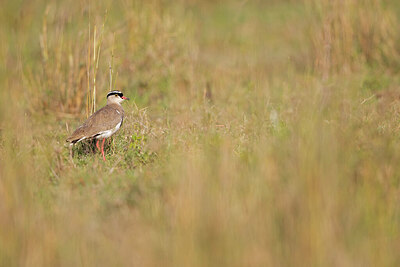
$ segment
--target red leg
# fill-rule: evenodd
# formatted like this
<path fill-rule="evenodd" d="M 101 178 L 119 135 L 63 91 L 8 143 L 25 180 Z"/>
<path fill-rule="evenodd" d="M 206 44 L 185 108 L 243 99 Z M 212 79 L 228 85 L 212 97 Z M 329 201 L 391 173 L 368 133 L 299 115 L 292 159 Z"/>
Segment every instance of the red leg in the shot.
<path fill-rule="evenodd" d="M 96 145 L 97 149 L 100 150 L 99 141 L 100 140 L 97 140 Z"/>
<path fill-rule="evenodd" d="M 101 147 L 103 159 L 105 162 L 106 160 L 104 153 L 104 147 L 105 137 L 102 142 L 102 149 Z"/>

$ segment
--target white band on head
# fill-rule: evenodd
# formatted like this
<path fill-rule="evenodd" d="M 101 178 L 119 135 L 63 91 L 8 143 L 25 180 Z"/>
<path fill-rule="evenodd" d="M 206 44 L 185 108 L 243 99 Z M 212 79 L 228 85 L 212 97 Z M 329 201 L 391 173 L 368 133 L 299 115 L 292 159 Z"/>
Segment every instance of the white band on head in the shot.
<path fill-rule="evenodd" d="M 119 95 L 121 98 L 123 95 L 123 93 L 119 91 L 115 90 L 113 91 L 112 91 L 107 94 L 107 98 L 112 95 Z"/>

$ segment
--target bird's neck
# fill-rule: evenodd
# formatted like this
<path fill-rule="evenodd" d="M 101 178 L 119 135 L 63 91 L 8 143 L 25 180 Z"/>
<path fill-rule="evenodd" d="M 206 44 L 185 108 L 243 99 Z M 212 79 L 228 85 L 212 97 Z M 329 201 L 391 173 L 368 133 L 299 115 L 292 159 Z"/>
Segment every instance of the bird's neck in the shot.
<path fill-rule="evenodd" d="M 116 105 L 120 105 L 122 104 L 114 99 L 107 98 L 107 105 L 116 104 Z"/>
<path fill-rule="evenodd" d="M 107 103 L 107 107 L 108 106 L 115 109 L 119 111 L 123 111 L 122 112 L 124 111 L 122 105 L 119 103 Z"/>

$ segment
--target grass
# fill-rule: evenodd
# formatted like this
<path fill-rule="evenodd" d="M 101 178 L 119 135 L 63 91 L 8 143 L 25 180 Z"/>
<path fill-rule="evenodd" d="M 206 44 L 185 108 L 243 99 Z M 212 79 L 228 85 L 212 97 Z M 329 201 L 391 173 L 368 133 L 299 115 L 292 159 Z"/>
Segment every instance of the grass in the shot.
<path fill-rule="evenodd" d="M 335 266 L 397 266 L 400 262 L 398 251 L 400 244 L 400 167 L 398 62 L 400 33 L 397 29 L 400 11 L 397 1 L 366 0 L 324 1 L 182 1 L 135 1 L 47 2 L 39 0 L 34 2 L 6 1 L 0 11 L 0 84 L 0 266 Z M 126 116 L 123 127 L 106 145 L 107 162 L 103 162 L 99 153 L 92 150 L 94 144 L 76 145 L 72 159 L 65 139 L 87 116 L 94 104 L 97 108 L 104 105 L 106 92 L 115 87 L 133 100 L 123 104 Z M 101 54 L 93 61 L 94 27 L 101 45 Z M 113 76 L 110 86 L 110 64 Z"/>

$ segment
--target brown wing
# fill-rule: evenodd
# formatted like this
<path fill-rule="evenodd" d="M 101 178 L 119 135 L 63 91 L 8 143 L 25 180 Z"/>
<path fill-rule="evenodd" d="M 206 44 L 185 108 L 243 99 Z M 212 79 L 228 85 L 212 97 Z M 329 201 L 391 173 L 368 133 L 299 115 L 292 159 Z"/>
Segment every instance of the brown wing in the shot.
<path fill-rule="evenodd" d="M 112 105 L 107 105 L 97 111 L 93 114 L 79 127 L 78 127 L 66 141 L 74 143 L 82 139 L 91 138 L 95 136 L 100 132 L 112 129 L 119 123 L 120 123 L 123 118 L 123 109 L 120 110 L 117 108 L 112 107 Z"/>

